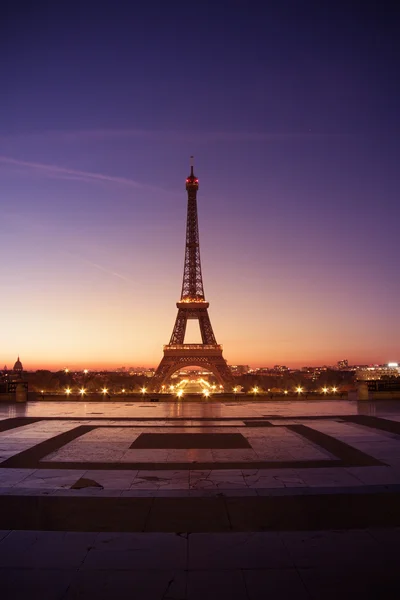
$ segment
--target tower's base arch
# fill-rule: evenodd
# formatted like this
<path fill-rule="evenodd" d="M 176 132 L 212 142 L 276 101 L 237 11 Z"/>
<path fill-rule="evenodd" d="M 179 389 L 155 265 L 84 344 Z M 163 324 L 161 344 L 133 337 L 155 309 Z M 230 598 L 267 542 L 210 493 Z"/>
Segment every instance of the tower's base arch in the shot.
<path fill-rule="evenodd" d="M 196 366 L 209 371 L 215 376 L 219 384 L 223 386 L 226 391 L 231 391 L 233 383 L 233 376 L 225 360 L 222 355 L 222 347 L 218 345 L 209 346 L 202 344 L 184 344 L 180 345 L 170 345 L 164 346 L 164 355 L 152 380 L 151 386 L 154 392 L 160 391 L 163 385 L 167 384 L 173 374 L 180 369 L 191 366 Z"/>

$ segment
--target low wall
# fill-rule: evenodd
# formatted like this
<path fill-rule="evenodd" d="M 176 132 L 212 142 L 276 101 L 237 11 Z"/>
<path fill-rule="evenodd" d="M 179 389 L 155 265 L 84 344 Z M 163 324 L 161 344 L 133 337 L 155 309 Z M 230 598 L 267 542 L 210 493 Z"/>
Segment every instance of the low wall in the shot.
<path fill-rule="evenodd" d="M 155 394 L 147 393 L 144 397 L 141 393 L 119 394 L 109 394 L 105 397 L 103 394 L 89 393 L 82 396 L 79 394 L 69 394 L 71 395 L 48 393 L 28 392 L 28 401 L 75 402 L 112 402 L 129 403 L 133 402 L 148 403 L 155 401 L 163 402 L 182 401 L 229 402 L 278 401 L 307 401 L 311 402 L 316 401 L 335 401 L 348 399 L 347 393 L 344 393 L 330 396 L 323 394 L 293 394 L 292 396 L 276 394 L 271 395 L 270 393 L 265 394 L 259 393 L 258 395 L 241 393 L 236 394 L 232 393 L 216 393 L 206 398 L 200 394 L 185 394 L 182 398 L 178 398 L 175 394 Z"/>
<path fill-rule="evenodd" d="M 0 393 L 0 403 L 3 402 L 9 403 L 13 402 L 13 404 L 16 400 L 15 397 L 15 393 Z"/>

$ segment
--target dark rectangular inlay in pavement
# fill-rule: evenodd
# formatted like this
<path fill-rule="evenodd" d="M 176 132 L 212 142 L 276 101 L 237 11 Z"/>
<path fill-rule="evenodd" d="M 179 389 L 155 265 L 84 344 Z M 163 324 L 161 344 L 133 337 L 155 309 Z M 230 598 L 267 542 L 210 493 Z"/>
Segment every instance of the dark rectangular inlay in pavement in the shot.
<path fill-rule="evenodd" d="M 384 431 L 395 434 L 400 435 L 400 422 L 394 421 L 384 418 L 374 416 L 364 415 L 354 415 L 346 417 L 344 421 Z"/>
<path fill-rule="evenodd" d="M 41 418 L 34 417 L 28 418 L 30 417 L 15 417 L 13 418 L 8 418 L 0 421 L 0 432 L 4 432 L 15 428 L 24 426 L 35 423 L 41 420 Z"/>
<path fill-rule="evenodd" d="M 287 425 L 288 429 L 304 437 L 308 440 L 320 446 L 341 460 L 341 466 L 380 466 L 385 465 L 385 463 L 365 453 L 360 450 L 349 445 L 329 435 L 302 424 Z"/>
<path fill-rule="evenodd" d="M 40 462 L 43 458 L 67 444 L 95 429 L 95 426 L 81 425 L 70 430 L 54 436 L 51 438 L 43 441 L 30 448 L 12 456 L 1 463 L 1 468 L 39 468 Z"/>
<path fill-rule="evenodd" d="M 142 433 L 132 444 L 129 448 L 136 449 L 230 449 L 251 448 L 247 439 L 239 433 Z"/>

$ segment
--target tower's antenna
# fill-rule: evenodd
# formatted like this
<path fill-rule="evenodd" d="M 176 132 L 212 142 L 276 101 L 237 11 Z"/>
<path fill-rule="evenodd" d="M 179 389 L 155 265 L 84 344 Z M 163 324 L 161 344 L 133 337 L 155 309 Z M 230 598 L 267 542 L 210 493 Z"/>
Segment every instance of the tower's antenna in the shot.
<path fill-rule="evenodd" d="M 194 160 L 194 156 L 190 156 L 190 160 L 191 174 L 193 177 Z"/>

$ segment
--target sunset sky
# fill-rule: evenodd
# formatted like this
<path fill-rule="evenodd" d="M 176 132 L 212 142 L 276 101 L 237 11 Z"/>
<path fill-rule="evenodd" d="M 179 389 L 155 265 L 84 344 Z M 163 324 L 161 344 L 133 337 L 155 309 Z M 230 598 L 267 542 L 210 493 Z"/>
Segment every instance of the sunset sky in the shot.
<path fill-rule="evenodd" d="M 172 333 L 182 281 L 185 237 L 186 204 L 185 179 L 189 172 L 189 156 L 193 153 L 199 182 L 198 205 L 204 287 L 214 331 L 229 363 L 255 366 L 332 364 L 345 357 L 352 363 L 381 363 L 400 360 L 399 195 L 400 117 L 398 15 L 389 3 L 281 1 L 260 3 L 250 0 L 148 2 L 33 3 L 24 9 L 10 2 L 9 12 L 0 21 L 0 245 L 2 268 L 0 305 L 1 333 L 0 365 L 12 366 L 19 353 L 25 368 L 156 366 Z"/>

